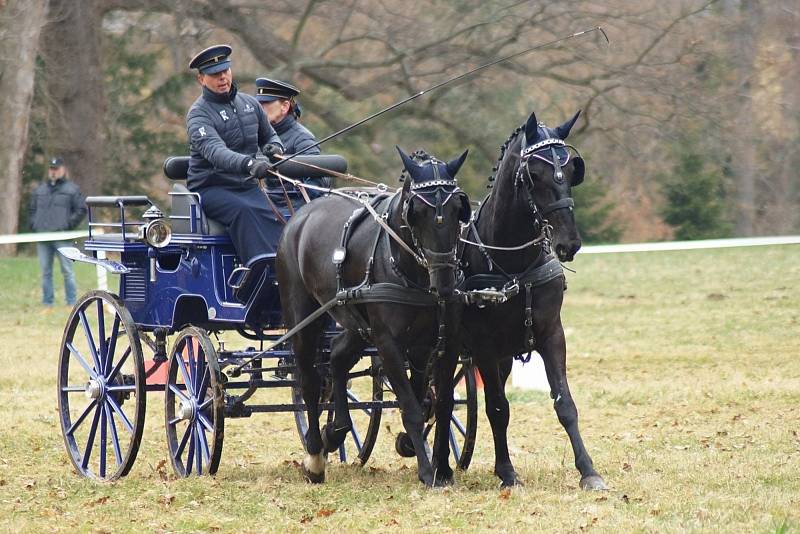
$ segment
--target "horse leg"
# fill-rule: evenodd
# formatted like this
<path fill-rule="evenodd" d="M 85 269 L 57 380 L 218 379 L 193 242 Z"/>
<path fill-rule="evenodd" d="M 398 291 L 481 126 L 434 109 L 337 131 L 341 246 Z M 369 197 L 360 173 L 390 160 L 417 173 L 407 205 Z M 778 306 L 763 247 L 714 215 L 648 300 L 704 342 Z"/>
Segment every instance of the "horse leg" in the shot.
<path fill-rule="evenodd" d="M 559 421 L 568 434 L 574 454 L 575 464 L 581 475 L 580 488 L 590 490 L 604 490 L 608 489 L 601 476 L 594 470 L 592 461 L 584 445 L 578 426 L 578 412 L 570 392 L 566 375 L 566 345 L 563 328 L 558 328 L 554 334 L 544 339 L 539 345 L 538 350 L 543 359 L 544 365 L 551 391 L 551 396 L 554 400 L 554 407 Z"/>
<path fill-rule="evenodd" d="M 475 359 L 483 381 L 486 406 L 486 413 L 492 430 L 495 453 L 495 465 L 494 472 L 501 480 L 501 486 L 506 487 L 514 486 L 519 482 L 509 454 L 507 438 L 507 432 L 510 416 L 509 404 L 505 392 L 505 384 L 511 370 L 513 359 L 509 358 L 499 361 L 492 359 Z"/>
<path fill-rule="evenodd" d="M 429 487 L 434 485 L 434 476 L 433 469 L 425 451 L 423 432 L 424 418 L 422 408 L 416 397 L 405 369 L 405 361 L 401 352 L 393 342 L 381 342 L 376 339 L 376 345 L 382 357 L 384 370 L 398 401 L 405 430 L 411 440 L 417 459 L 419 480 Z"/>
<path fill-rule="evenodd" d="M 436 403 L 435 407 L 436 419 L 436 426 L 433 451 L 433 465 L 435 469 L 435 486 L 451 485 L 453 481 L 453 471 L 449 464 L 450 450 L 450 435 L 451 421 L 454 404 L 454 375 L 458 360 L 457 354 L 449 350 L 439 362 L 436 368 L 435 382 L 436 386 Z"/>
<path fill-rule="evenodd" d="M 322 320 L 318 320 L 310 324 L 293 338 L 292 345 L 301 389 L 307 412 L 308 429 L 305 436 L 306 454 L 302 463 L 302 471 L 305 477 L 310 483 L 324 483 L 326 460 L 319 425 L 319 402 L 321 391 L 321 380 L 315 365 L 317 352 L 318 340 L 323 324 Z"/>
<path fill-rule="evenodd" d="M 414 391 L 415 396 L 425 412 L 426 408 L 424 404 L 428 388 L 426 372 L 427 361 L 431 352 L 430 347 L 426 346 L 420 347 L 411 347 L 408 351 L 408 358 L 410 370 L 410 375 L 411 385 Z M 397 434 L 395 442 L 395 449 L 398 454 L 403 457 L 415 457 L 416 455 L 413 444 L 407 433 L 402 431 Z"/>
<path fill-rule="evenodd" d="M 361 336 L 356 332 L 346 330 L 334 338 L 331 345 L 330 366 L 333 383 L 333 394 L 335 414 L 333 424 L 322 426 L 322 437 L 325 453 L 333 452 L 341 446 L 352 428 L 352 422 L 349 411 L 347 392 L 347 376 L 349 372 L 359 359 L 366 344 Z"/>

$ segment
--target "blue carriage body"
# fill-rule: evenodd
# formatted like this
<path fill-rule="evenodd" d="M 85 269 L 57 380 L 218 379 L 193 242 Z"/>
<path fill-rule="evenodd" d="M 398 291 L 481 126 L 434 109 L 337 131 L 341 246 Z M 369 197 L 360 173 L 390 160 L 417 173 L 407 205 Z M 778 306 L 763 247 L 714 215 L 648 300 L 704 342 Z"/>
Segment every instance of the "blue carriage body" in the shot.
<path fill-rule="evenodd" d="M 127 199 L 144 197 L 103 197 L 108 201 L 115 201 L 119 216 L 112 220 L 98 220 L 96 205 L 89 199 L 89 221 L 90 235 L 84 246 L 87 253 L 92 253 L 101 262 L 105 253 L 119 253 L 119 262 L 124 267 L 119 278 L 119 295 L 138 327 L 147 332 L 162 327 L 173 333 L 188 324 L 201 325 L 211 330 L 224 330 L 240 328 L 246 325 L 262 328 L 277 328 L 282 326 L 280 302 L 274 268 L 274 254 L 264 256 L 266 265 L 258 286 L 246 303 L 238 302 L 230 279 L 244 270 L 228 235 L 220 225 L 204 216 L 200 196 L 189 192 L 180 184 L 172 191 L 173 211 L 169 217 L 171 225 L 178 230 L 173 233 L 168 245 L 160 249 L 149 245 L 127 227 L 142 227 L 143 221 L 130 221 L 131 204 Z M 97 227 L 121 229 L 121 233 L 99 233 Z M 176 213 L 176 205 L 191 208 Z M 132 203 L 140 206 L 142 201 Z"/>

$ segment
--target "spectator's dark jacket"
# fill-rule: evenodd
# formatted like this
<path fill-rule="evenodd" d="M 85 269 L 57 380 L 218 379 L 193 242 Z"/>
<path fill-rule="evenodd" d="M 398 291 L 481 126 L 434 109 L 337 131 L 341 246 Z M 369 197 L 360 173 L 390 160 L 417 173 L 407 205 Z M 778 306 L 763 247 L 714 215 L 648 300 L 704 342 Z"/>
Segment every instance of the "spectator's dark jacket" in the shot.
<path fill-rule="evenodd" d="M 71 230 L 75 228 L 82 220 L 86 214 L 86 208 L 84 199 L 77 185 L 65 178 L 61 178 L 51 184 L 49 180 L 39 185 L 32 193 L 29 208 L 29 222 L 32 229 L 38 232 Z"/>
<path fill-rule="evenodd" d="M 266 143 L 282 143 L 267 119 L 266 114 L 254 97 L 237 91 L 235 85 L 228 95 L 219 95 L 204 87 L 202 95 L 194 102 L 187 115 L 187 125 L 191 157 L 188 172 L 187 186 L 193 190 L 209 185 L 240 186 L 249 176 L 247 164 Z"/>

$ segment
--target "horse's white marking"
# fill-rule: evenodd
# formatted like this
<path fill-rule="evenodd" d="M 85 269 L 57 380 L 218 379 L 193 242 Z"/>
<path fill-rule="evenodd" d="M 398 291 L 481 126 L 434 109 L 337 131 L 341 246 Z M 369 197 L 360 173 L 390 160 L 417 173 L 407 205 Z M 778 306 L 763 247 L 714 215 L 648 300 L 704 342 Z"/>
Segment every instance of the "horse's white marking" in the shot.
<path fill-rule="evenodd" d="M 326 457 L 322 453 L 315 455 L 307 454 L 303 461 L 303 465 L 306 470 L 312 473 L 316 474 L 320 474 L 324 472 L 326 464 Z"/>

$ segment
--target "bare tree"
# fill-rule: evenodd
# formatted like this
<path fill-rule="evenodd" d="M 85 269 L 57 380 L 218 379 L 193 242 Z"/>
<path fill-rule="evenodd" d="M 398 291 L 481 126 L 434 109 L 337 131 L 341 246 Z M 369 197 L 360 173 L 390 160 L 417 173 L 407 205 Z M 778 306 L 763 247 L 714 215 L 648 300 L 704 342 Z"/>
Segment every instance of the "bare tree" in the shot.
<path fill-rule="evenodd" d="M 51 151 L 64 156 L 72 178 L 81 188 L 85 194 L 98 194 L 101 190 L 104 177 L 103 161 L 104 141 L 103 128 L 106 105 L 104 87 L 101 40 L 102 24 L 102 3 L 95 0 L 50 0 L 50 14 L 48 22 L 43 31 L 42 53 L 45 65 L 45 90 L 48 100 L 48 139 L 46 145 Z"/>
<path fill-rule="evenodd" d="M 21 170 L 28 137 L 29 114 L 33 94 L 36 57 L 41 29 L 47 14 L 47 0 L 1 0 L 0 5 L 0 83 L 0 124 L 3 124 L 4 132 L 0 139 L 0 188 L 4 192 L 0 197 L 0 234 L 16 233 L 21 196 Z M 14 245 L 0 246 L 0 255 L 15 252 Z"/>

